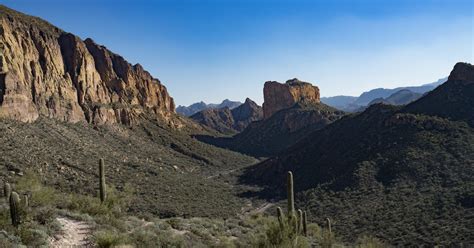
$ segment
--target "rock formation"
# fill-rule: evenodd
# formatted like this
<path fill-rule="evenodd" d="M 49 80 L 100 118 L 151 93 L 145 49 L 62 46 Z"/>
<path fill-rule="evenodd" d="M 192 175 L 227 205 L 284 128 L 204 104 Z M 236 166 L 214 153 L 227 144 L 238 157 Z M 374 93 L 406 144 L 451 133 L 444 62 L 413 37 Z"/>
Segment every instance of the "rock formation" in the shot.
<path fill-rule="evenodd" d="M 255 121 L 261 120 L 263 117 L 263 111 L 262 107 L 258 106 L 255 102 L 248 98 L 246 98 L 245 102 L 241 105 L 238 107 L 231 110 L 233 118 L 234 118 L 234 129 L 238 131 L 242 131 L 243 130 L 251 123 Z"/>
<path fill-rule="evenodd" d="M 108 124 L 119 123 L 129 125 L 138 122 L 138 116 L 145 114 L 154 118 L 167 121 L 171 124 L 175 106 L 173 100 L 159 80 L 154 78 L 138 64 L 132 65 L 120 56 L 97 44 L 91 39 L 82 40 L 73 34 L 67 33 L 38 18 L 27 16 L 0 5 L 0 116 L 26 122 L 35 121 L 38 117 L 43 116 L 74 123 L 82 121 L 97 124 Z"/>
<path fill-rule="evenodd" d="M 253 101 L 251 99 L 247 98 L 244 104 L 243 104 L 233 109 L 228 108 L 230 107 L 225 107 L 217 109 L 211 108 L 203 110 L 191 116 L 190 118 L 203 125 L 211 128 L 220 132 L 229 134 L 242 131 L 248 126 L 251 122 L 261 120 L 263 116 L 262 108 Z"/>
<path fill-rule="evenodd" d="M 304 101 L 308 103 L 320 103 L 320 97 L 319 88 L 310 84 L 306 82 L 301 81 L 295 78 L 288 81 L 284 84 L 274 81 L 269 81 L 265 83 L 264 88 L 264 103 L 263 105 L 264 119 L 268 119 L 272 115 L 280 110 L 285 109 L 291 107 L 296 103 Z"/>

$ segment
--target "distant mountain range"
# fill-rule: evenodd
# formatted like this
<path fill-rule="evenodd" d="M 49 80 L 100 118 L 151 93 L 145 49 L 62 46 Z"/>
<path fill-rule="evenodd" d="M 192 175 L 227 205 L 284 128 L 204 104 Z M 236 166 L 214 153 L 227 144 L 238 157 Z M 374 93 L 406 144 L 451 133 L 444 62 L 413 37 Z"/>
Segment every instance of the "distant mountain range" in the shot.
<path fill-rule="evenodd" d="M 434 89 L 438 86 L 447 81 L 447 78 L 442 78 L 435 82 L 418 86 L 397 87 L 392 89 L 378 88 L 362 93 L 359 97 L 349 96 L 344 96 L 322 97 L 321 100 L 324 103 L 335 108 L 348 112 L 357 112 L 363 110 L 367 106 L 373 101 L 377 99 L 385 99 L 398 92 L 403 90 L 403 94 L 407 95 L 407 91 L 409 91 L 415 95 L 421 94 L 421 95 Z M 407 104 L 410 102 L 397 101 L 397 104 L 393 105 L 402 105 Z"/>
<path fill-rule="evenodd" d="M 176 109 L 177 113 L 188 117 L 193 115 L 203 110 L 210 109 L 219 109 L 227 107 L 227 108 L 232 109 L 236 108 L 242 104 L 242 102 L 236 101 L 232 101 L 228 99 L 224 99 L 220 104 L 215 104 L 213 103 L 207 104 L 203 101 L 186 106 L 179 105 Z"/>
<path fill-rule="evenodd" d="M 386 98 L 378 98 L 373 100 L 368 104 L 369 106 L 374 104 L 381 103 L 392 105 L 405 105 L 414 101 L 418 99 L 424 95 L 420 93 L 413 92 L 407 89 L 403 89 L 401 90 L 396 92 Z"/>

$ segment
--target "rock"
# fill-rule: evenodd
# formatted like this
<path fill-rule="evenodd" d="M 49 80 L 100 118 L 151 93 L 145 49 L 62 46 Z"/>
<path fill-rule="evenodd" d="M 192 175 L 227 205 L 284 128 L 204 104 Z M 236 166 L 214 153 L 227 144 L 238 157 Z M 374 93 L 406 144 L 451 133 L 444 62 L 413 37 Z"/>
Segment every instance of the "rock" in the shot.
<path fill-rule="evenodd" d="M 189 117 L 199 123 L 218 131 L 222 133 L 232 133 L 233 131 L 234 120 L 230 109 L 226 107 L 221 109 L 206 109 L 195 114 Z"/>
<path fill-rule="evenodd" d="M 284 84 L 274 81 L 269 81 L 265 83 L 264 88 L 264 103 L 263 105 L 264 119 L 268 119 L 272 115 L 280 110 L 288 108 L 299 102 L 316 103 L 320 103 L 320 97 L 319 88 L 309 83 L 301 81 L 295 78 L 288 81 Z"/>
<path fill-rule="evenodd" d="M 462 82 L 466 84 L 474 84 L 474 66 L 468 63 L 464 63 L 458 62 L 454 67 L 447 80 L 451 82 L 455 81 Z"/>
<path fill-rule="evenodd" d="M 261 120 L 263 117 L 263 109 L 253 101 L 251 99 L 247 98 L 246 97 L 245 103 L 241 105 L 238 107 L 231 110 L 232 115 L 234 119 L 234 123 L 233 128 L 238 131 L 242 131 L 243 130 L 252 122 Z"/>
<path fill-rule="evenodd" d="M 218 109 L 206 109 L 195 114 L 190 117 L 190 118 L 199 123 L 218 131 L 222 133 L 232 133 L 239 132 L 245 129 L 251 122 L 261 120 L 263 116 L 262 108 L 253 101 L 247 97 L 245 103 L 233 109 L 226 107 Z"/>
<path fill-rule="evenodd" d="M 103 46 L 98 45 L 91 39 L 82 40 L 73 34 L 67 33 L 38 18 L 27 16 L 1 6 L 0 12 L 0 116 L 26 122 L 33 122 L 40 116 L 44 116 L 67 122 L 87 122 L 95 124 L 108 124 L 119 123 L 127 125 L 132 125 L 139 122 L 139 116 L 146 114 L 175 126 L 173 115 L 175 107 L 173 99 L 169 95 L 164 85 L 157 79 L 153 77 L 138 64 L 132 65 L 119 55 L 113 53 Z"/>

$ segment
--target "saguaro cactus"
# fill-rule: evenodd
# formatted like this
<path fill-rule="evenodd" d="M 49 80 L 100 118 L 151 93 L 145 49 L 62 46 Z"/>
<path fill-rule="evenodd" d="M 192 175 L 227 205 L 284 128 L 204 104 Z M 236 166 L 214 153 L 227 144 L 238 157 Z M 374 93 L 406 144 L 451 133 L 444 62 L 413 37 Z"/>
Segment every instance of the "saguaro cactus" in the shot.
<path fill-rule="evenodd" d="M 4 185 L 3 192 L 4 190 L 4 196 L 7 201 L 10 199 L 11 189 L 11 185 L 9 183 L 5 182 Z"/>
<path fill-rule="evenodd" d="M 99 191 L 101 203 L 102 201 L 103 203 L 106 199 L 106 191 L 105 172 L 105 168 L 104 159 L 101 158 L 99 161 L 99 178 L 100 182 L 99 187 L 100 193 Z"/>
<path fill-rule="evenodd" d="M 29 207 L 29 199 L 28 194 L 24 194 L 24 207 L 27 208 Z"/>
<path fill-rule="evenodd" d="M 298 233 L 302 233 L 303 231 L 303 212 L 300 208 L 297 212 L 298 213 L 297 228 Z"/>
<path fill-rule="evenodd" d="M 285 226 L 285 218 L 283 212 L 283 210 L 279 207 L 277 207 L 277 215 L 281 231 L 282 230 L 283 230 Z"/>
<path fill-rule="evenodd" d="M 327 226 L 329 234 L 331 235 L 332 233 L 331 221 L 328 217 L 327 220 Z"/>
<path fill-rule="evenodd" d="M 12 223 L 13 226 L 18 227 L 18 226 L 20 223 L 20 199 L 19 195 L 15 192 L 12 192 L 10 195 L 10 211 Z"/>
<path fill-rule="evenodd" d="M 287 189 L 288 207 L 288 213 L 289 217 L 293 216 L 294 214 L 295 209 L 294 204 L 294 188 L 293 179 L 293 175 L 291 171 L 288 171 L 287 176 Z"/>
<path fill-rule="evenodd" d="M 307 236 L 307 215 L 306 211 L 303 211 L 303 218 L 302 216 L 303 220 L 302 218 L 303 226 L 303 232 L 304 236 Z"/>

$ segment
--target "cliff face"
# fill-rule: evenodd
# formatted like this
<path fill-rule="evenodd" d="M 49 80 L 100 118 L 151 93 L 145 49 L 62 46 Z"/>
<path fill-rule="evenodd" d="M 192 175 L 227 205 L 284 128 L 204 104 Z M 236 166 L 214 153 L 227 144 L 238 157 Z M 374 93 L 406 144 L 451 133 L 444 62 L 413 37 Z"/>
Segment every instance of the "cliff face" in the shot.
<path fill-rule="evenodd" d="M 127 125 L 131 125 L 138 122 L 138 117 L 143 114 L 174 124 L 172 118 L 175 106 L 173 100 L 159 80 L 154 78 L 138 64 L 133 66 L 120 56 L 113 53 L 89 39 L 82 41 L 79 37 L 61 30 L 38 18 L 24 15 L 0 5 L 0 117 L 10 118 L 25 122 L 31 122 L 42 116 L 69 122 L 77 122 L 84 121 L 96 124 L 108 124 L 119 123 Z"/>
<path fill-rule="evenodd" d="M 297 78 L 289 80 L 284 84 L 273 81 L 269 81 L 265 83 L 264 88 L 264 102 L 263 107 L 264 115 L 264 119 L 267 119 L 275 113 L 282 109 L 286 109 L 293 106 L 296 103 L 304 101 L 308 103 L 320 103 L 320 97 L 319 88 L 308 83 L 300 81 Z"/>

